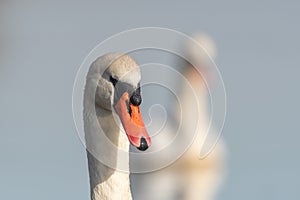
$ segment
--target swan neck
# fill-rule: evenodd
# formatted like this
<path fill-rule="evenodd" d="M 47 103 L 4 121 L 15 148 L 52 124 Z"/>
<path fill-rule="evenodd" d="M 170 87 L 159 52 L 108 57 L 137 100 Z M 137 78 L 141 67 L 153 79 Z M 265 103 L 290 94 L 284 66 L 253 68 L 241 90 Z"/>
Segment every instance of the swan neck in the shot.
<path fill-rule="evenodd" d="M 111 111 L 101 108 L 96 106 L 96 118 L 94 119 L 91 117 L 85 119 L 85 124 L 86 140 L 89 170 L 90 179 L 91 195 L 91 200 L 111 200 L 120 199 L 131 200 L 129 173 L 116 170 L 121 169 L 127 171 L 129 170 L 129 143 L 121 125 L 116 121 L 115 117 Z M 106 148 L 107 144 L 101 143 L 108 138 L 111 144 Z M 99 133 L 99 126 L 105 135 Z M 90 116 L 88 113 L 84 116 Z M 110 163 L 108 167 L 106 162 Z M 98 161 L 102 159 L 102 162 Z"/>

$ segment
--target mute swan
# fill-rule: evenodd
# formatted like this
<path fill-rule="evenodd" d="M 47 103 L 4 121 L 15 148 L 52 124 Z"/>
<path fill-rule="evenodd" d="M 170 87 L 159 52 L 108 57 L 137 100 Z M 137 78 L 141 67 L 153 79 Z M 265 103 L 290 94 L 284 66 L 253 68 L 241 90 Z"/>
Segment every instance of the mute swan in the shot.
<path fill-rule="evenodd" d="M 209 125 L 208 106 L 208 90 L 206 87 L 205 81 L 211 82 L 213 79 L 210 68 L 210 64 L 206 55 L 201 55 L 200 52 L 193 48 L 192 44 L 186 43 L 186 53 L 189 60 L 193 60 L 200 69 L 201 75 L 195 70 L 195 67 L 188 63 L 184 66 L 183 74 L 187 77 L 190 82 L 191 86 L 198 93 L 196 93 L 200 110 L 199 117 L 201 126 L 191 146 L 178 162 L 180 167 L 179 171 L 183 172 L 184 187 L 183 190 L 183 199 L 188 200 L 213 200 L 223 179 L 225 170 L 226 150 L 225 145 L 223 140 L 217 141 L 218 142 L 212 151 L 203 159 L 199 160 L 198 158 L 203 141 L 214 140 L 217 138 L 216 133 L 213 127 L 210 128 L 207 136 L 206 131 Z M 211 58 L 215 58 L 216 52 L 216 48 L 213 40 L 205 34 L 196 34 L 191 37 L 204 47 Z M 193 114 L 194 106 L 189 103 L 191 95 L 187 92 L 186 85 L 182 85 L 180 97 L 183 108 L 187 113 L 192 113 L 187 117 L 192 118 L 197 116 Z M 188 132 L 192 131 L 187 123 L 183 123 L 184 128 L 184 132 Z"/>
<path fill-rule="evenodd" d="M 84 97 L 84 126 L 87 151 L 90 182 L 92 200 L 132 200 L 130 188 L 129 174 L 128 173 L 115 170 L 116 167 L 121 166 L 129 169 L 129 145 L 131 144 L 142 151 L 146 150 L 151 144 L 150 138 L 145 128 L 140 112 L 139 106 L 142 100 L 141 98 L 139 84 L 141 77 L 139 67 L 133 59 L 127 55 L 112 53 L 100 57 L 95 61 L 92 64 L 87 75 Z M 113 110 L 115 110 L 121 122 L 122 126 L 118 126 L 119 124 L 114 120 Z M 117 149 L 112 147 L 114 145 L 126 153 L 122 155 Z M 108 138 L 112 145 L 111 146 L 104 142 Z M 103 130 L 105 135 L 99 133 L 100 128 Z M 122 133 L 124 128 L 126 135 Z M 98 160 L 105 161 L 104 164 Z M 108 162 L 110 166 L 106 166 Z"/>

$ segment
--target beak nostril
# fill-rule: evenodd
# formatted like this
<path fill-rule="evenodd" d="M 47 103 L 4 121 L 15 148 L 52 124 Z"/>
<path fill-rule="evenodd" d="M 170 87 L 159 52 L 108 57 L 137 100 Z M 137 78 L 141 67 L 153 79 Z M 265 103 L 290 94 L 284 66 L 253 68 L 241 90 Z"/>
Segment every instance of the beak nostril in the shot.
<path fill-rule="evenodd" d="M 144 150 L 148 149 L 148 147 L 149 147 L 145 138 L 143 136 L 140 140 L 140 146 L 136 148 L 142 151 L 146 151 Z"/>

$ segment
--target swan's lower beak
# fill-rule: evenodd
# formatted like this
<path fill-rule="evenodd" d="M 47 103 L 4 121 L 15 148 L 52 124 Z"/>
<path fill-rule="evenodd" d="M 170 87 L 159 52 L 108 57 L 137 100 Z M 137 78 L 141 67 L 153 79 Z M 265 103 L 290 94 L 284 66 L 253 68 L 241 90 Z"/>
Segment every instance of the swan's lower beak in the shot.
<path fill-rule="evenodd" d="M 151 145 L 151 140 L 147 132 L 144 124 L 142 118 L 140 111 L 140 107 L 138 106 L 134 106 L 134 105 L 130 103 L 130 99 L 129 95 L 126 91 L 121 97 L 119 101 L 115 104 L 115 109 L 120 119 L 128 138 L 131 144 L 139 149 L 139 150 L 144 151 Z"/>

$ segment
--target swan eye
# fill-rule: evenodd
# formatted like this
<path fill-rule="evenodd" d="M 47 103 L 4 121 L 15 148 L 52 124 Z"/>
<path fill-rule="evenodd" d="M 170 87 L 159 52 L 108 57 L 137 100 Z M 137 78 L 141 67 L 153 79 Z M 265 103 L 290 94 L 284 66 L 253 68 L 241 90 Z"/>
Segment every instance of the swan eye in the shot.
<path fill-rule="evenodd" d="M 115 86 L 117 83 L 119 81 L 111 76 L 110 77 L 110 82 Z"/>

